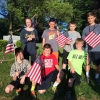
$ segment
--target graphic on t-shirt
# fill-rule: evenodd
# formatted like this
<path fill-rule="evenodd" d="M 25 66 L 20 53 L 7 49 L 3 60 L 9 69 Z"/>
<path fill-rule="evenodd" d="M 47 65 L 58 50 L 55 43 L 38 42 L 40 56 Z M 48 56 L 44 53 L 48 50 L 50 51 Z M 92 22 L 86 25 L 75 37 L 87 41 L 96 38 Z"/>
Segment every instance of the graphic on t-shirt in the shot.
<path fill-rule="evenodd" d="M 56 31 L 50 31 L 48 32 L 49 38 L 49 40 L 54 39 L 56 34 Z"/>
<path fill-rule="evenodd" d="M 69 34 L 70 39 L 73 40 L 73 35 L 71 34 L 73 33 Z"/>
<path fill-rule="evenodd" d="M 73 54 L 72 58 L 77 59 L 84 59 L 84 56 L 83 55 L 79 55 Z"/>
<path fill-rule="evenodd" d="M 53 59 L 44 59 L 44 62 L 45 68 L 51 68 L 53 65 Z"/>

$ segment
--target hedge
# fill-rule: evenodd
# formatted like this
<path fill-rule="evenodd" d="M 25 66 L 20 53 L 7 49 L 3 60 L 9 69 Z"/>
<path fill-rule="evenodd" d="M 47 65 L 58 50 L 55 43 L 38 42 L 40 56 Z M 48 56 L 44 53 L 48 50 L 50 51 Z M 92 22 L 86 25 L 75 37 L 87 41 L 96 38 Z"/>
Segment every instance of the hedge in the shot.
<path fill-rule="evenodd" d="M 16 46 L 19 47 L 24 48 L 24 46 L 20 41 L 19 39 L 16 43 Z"/>
<path fill-rule="evenodd" d="M 9 42 L 6 40 L 0 40 L 0 52 L 4 52 L 7 44 Z"/>

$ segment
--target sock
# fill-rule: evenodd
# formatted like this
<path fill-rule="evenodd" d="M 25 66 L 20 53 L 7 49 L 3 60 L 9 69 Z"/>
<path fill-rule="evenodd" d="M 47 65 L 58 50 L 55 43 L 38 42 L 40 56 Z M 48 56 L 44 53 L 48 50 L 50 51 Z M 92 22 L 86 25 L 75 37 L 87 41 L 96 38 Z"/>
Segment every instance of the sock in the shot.
<path fill-rule="evenodd" d="M 86 72 L 86 76 L 89 77 L 89 72 Z"/>
<path fill-rule="evenodd" d="M 95 74 L 95 78 L 99 78 L 99 74 Z"/>
<path fill-rule="evenodd" d="M 31 88 L 31 92 L 34 91 L 35 87 L 33 85 Z"/>
<path fill-rule="evenodd" d="M 55 82 L 53 85 L 53 87 L 58 86 L 59 83 Z"/>

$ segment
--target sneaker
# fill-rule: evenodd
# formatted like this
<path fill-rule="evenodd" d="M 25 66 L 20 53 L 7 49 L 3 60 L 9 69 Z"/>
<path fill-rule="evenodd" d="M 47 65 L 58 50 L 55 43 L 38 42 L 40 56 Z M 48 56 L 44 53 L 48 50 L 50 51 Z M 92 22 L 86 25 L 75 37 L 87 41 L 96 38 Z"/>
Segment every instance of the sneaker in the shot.
<path fill-rule="evenodd" d="M 37 92 L 33 91 L 31 93 L 33 99 L 36 99 L 36 93 Z"/>
<path fill-rule="evenodd" d="M 16 95 L 20 95 L 21 89 L 22 88 L 20 88 L 16 90 Z"/>
<path fill-rule="evenodd" d="M 71 93 L 70 91 L 66 93 L 65 99 L 68 100 L 72 100 Z"/>
<path fill-rule="evenodd" d="M 53 86 L 55 87 L 52 87 L 52 90 L 55 94 L 57 90 L 57 86 Z"/>
<path fill-rule="evenodd" d="M 100 85 L 100 81 L 99 78 L 96 78 L 95 80 L 98 85 Z"/>

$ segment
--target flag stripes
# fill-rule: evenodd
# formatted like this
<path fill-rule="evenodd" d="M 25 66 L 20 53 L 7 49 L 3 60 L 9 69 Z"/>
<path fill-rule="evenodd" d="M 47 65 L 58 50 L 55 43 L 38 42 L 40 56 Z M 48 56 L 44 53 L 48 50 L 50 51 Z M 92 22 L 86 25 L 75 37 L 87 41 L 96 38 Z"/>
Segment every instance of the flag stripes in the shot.
<path fill-rule="evenodd" d="M 64 47 L 66 41 L 70 41 L 72 40 L 68 37 L 67 39 L 64 35 L 65 34 L 60 34 L 60 35 L 56 37 L 56 42 L 57 40 L 58 44 L 61 48 Z"/>
<path fill-rule="evenodd" d="M 90 34 L 86 36 L 84 40 L 87 42 L 85 43 L 88 43 L 91 47 L 95 48 L 100 42 L 100 35 L 99 35 L 92 31 L 93 32 L 89 33 Z"/>

